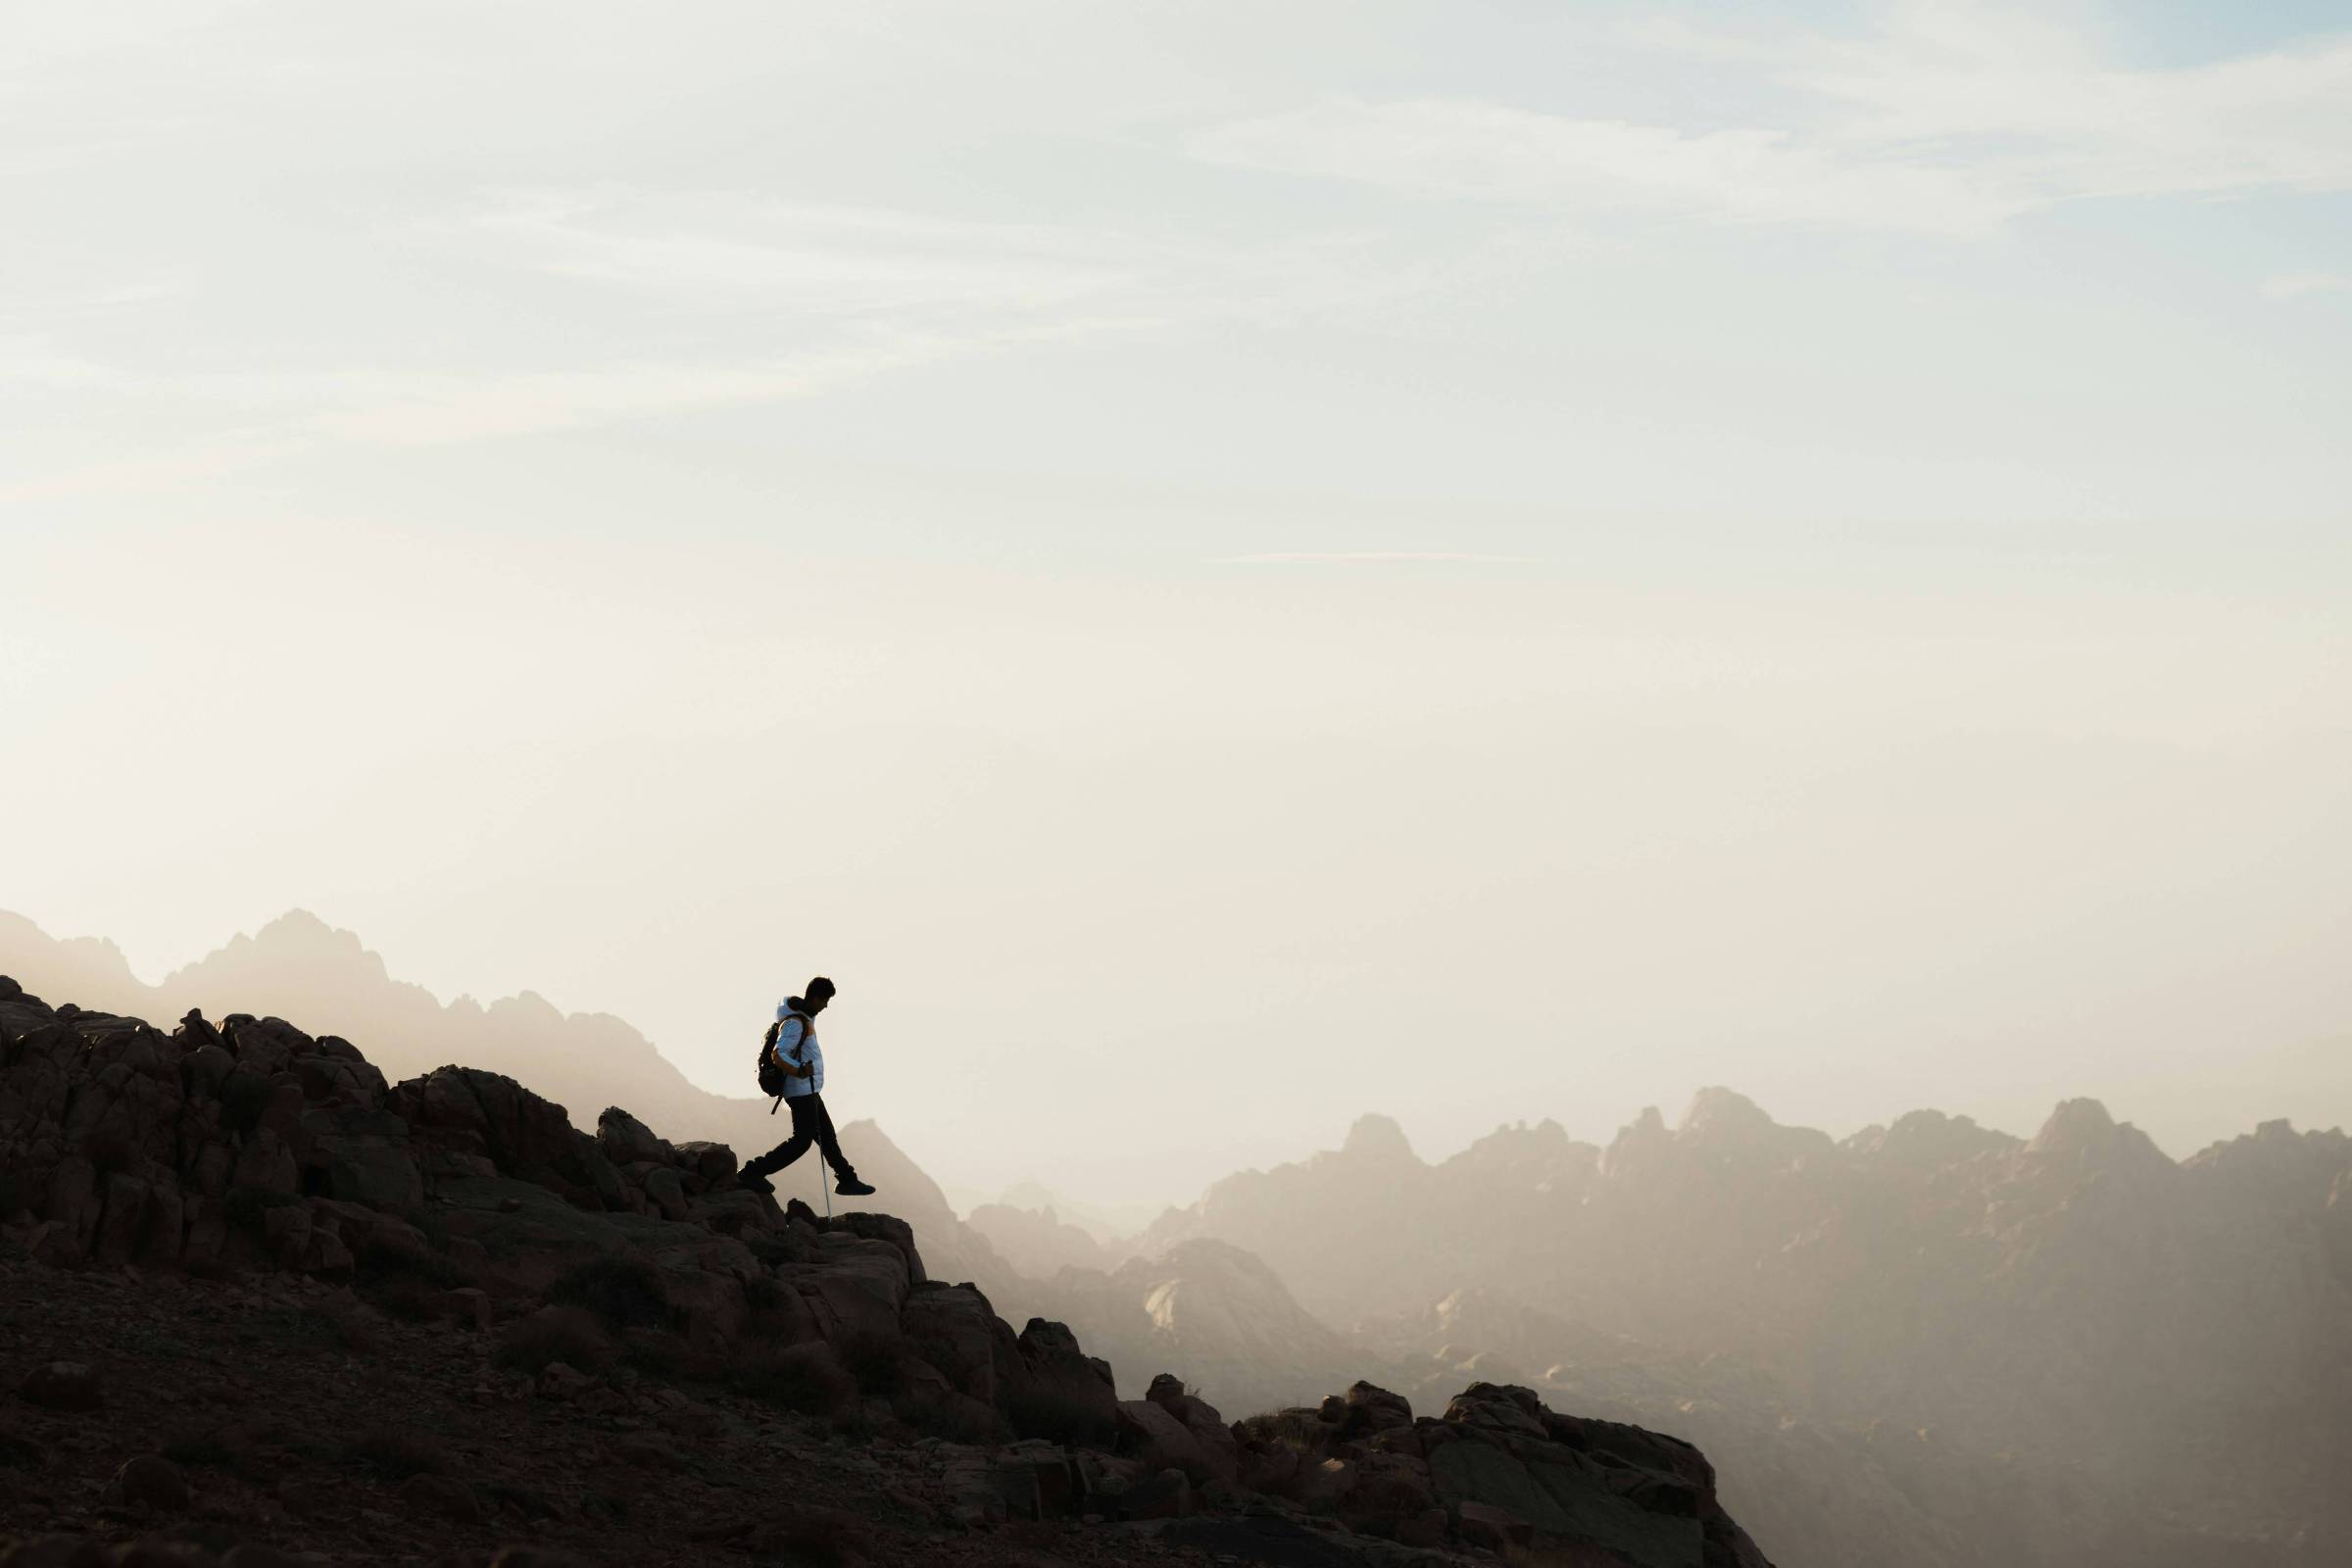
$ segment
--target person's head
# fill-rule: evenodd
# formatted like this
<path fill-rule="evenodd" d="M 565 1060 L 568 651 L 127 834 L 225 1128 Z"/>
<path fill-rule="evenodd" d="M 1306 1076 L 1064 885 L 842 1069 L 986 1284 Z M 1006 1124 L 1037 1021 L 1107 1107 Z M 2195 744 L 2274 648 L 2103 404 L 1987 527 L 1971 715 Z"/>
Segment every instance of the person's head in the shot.
<path fill-rule="evenodd" d="M 835 985 L 829 978 L 819 975 L 811 979 L 805 989 L 803 996 L 807 1012 L 811 1016 L 823 1010 L 835 994 Z"/>

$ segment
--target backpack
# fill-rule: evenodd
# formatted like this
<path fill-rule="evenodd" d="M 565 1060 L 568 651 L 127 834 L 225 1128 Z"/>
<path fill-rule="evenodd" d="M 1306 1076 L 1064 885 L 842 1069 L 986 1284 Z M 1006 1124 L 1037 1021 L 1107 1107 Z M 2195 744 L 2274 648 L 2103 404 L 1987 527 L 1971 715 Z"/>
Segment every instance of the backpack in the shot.
<path fill-rule="evenodd" d="M 773 1057 L 773 1051 L 785 1018 L 779 1018 L 769 1024 L 764 1033 L 758 1059 L 758 1081 L 761 1094 L 779 1099 L 784 1096 L 790 1078 Z M 787 1018 L 800 1019 L 806 1031 L 811 1020 L 802 1012 L 787 1013 Z"/>

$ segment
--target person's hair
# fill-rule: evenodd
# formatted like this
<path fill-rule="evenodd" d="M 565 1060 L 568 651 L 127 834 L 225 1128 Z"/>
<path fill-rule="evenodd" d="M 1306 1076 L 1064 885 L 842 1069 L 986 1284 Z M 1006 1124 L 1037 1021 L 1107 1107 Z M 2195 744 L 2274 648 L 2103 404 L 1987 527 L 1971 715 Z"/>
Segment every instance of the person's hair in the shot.
<path fill-rule="evenodd" d="M 803 994 L 805 998 L 810 1001 L 830 998 L 836 994 L 837 986 L 828 978 L 820 975 L 814 977 L 809 981 Z"/>

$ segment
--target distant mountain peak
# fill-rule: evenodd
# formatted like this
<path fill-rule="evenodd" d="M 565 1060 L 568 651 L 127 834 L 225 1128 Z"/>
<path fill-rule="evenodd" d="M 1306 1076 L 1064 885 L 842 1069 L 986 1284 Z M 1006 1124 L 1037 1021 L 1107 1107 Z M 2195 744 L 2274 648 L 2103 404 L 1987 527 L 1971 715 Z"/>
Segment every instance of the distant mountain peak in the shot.
<path fill-rule="evenodd" d="M 1771 1128 L 1775 1125 L 1769 1115 L 1750 1099 L 1726 1087 L 1710 1086 L 1697 1090 L 1677 1130 L 1686 1133 L 1705 1133 L 1719 1130 Z"/>
<path fill-rule="evenodd" d="M 2082 1167 L 2133 1169 L 2170 1175 L 2179 1168 L 2144 1133 L 2129 1122 L 2118 1123 L 2099 1101 L 2080 1098 L 2061 1102 L 2027 1147 L 2026 1153 L 2049 1164 Z"/>
<path fill-rule="evenodd" d="M 256 934 L 256 941 L 275 936 L 297 936 L 310 934 L 347 937 L 355 946 L 358 940 L 355 933 L 339 930 L 312 911 L 299 907 L 293 907 L 262 926 Z"/>
<path fill-rule="evenodd" d="M 1349 1155 L 1390 1159 L 1413 1159 L 1414 1155 L 1407 1137 L 1399 1123 L 1385 1114 L 1368 1113 L 1358 1117 L 1349 1129 L 1341 1152 Z"/>
<path fill-rule="evenodd" d="M 2065 1152 L 2108 1142 L 2116 1131 L 2117 1124 L 2102 1102 L 2093 1099 L 2081 1098 L 2061 1102 L 2029 1145 L 2029 1152 L 2045 1153 Z"/>

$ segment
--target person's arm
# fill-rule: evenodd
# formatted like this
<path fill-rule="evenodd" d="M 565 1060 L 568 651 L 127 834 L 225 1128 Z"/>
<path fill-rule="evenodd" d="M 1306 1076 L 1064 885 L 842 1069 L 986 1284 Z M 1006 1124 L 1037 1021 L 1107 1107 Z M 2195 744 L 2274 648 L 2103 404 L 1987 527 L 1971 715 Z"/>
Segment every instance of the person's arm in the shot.
<path fill-rule="evenodd" d="M 788 1077 L 808 1078 L 813 1075 L 813 1063 L 796 1059 L 795 1054 L 807 1037 L 807 1026 L 799 1018 L 786 1018 L 779 1029 L 773 1050 L 774 1058 L 781 1069 Z"/>

